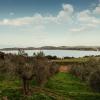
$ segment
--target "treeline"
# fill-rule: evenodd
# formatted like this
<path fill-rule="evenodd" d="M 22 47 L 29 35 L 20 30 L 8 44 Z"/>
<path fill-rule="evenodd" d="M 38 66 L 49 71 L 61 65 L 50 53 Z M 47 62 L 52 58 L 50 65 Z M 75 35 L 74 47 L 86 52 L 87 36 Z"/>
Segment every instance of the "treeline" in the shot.
<path fill-rule="evenodd" d="M 12 78 L 13 80 L 13 78 L 17 80 L 18 79 L 22 81 L 22 86 L 24 94 L 26 94 L 26 95 L 30 93 L 32 88 L 31 89 L 30 82 L 33 80 L 35 80 L 38 86 L 44 86 L 44 85 L 51 76 L 58 72 L 59 67 L 56 63 L 52 62 L 46 57 L 45 56 L 43 52 L 36 53 L 31 57 L 27 56 L 27 55 L 24 51 L 20 50 L 18 54 L 19 55 L 9 54 L 5 54 L 1 52 L 0 53 L 0 77 L 3 77 L 3 79 L 8 79 L 9 76 L 11 80 Z"/>

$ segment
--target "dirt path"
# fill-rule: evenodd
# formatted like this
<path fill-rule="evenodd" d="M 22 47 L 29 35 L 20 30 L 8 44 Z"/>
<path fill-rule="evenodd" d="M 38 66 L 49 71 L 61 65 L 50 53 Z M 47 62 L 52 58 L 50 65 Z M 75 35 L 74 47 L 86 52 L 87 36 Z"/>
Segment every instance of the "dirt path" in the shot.
<path fill-rule="evenodd" d="M 67 66 L 61 65 L 59 69 L 59 72 L 69 72 L 70 70 L 70 65 L 65 65 Z"/>

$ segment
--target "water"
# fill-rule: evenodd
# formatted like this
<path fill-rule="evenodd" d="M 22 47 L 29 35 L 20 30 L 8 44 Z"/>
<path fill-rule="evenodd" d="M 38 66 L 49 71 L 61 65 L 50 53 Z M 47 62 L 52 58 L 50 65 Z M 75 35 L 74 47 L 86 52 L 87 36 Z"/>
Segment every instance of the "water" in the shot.
<path fill-rule="evenodd" d="M 44 55 L 50 55 L 60 57 L 66 57 L 64 56 L 73 57 L 80 57 L 87 56 L 96 55 L 100 55 L 100 51 L 86 51 L 72 50 L 41 50 L 42 51 L 46 54 Z M 32 56 L 34 52 L 36 53 L 40 51 L 40 50 L 25 50 L 26 54 L 27 52 L 29 56 Z M 6 53 L 11 53 L 18 54 L 18 51 L 2 51 Z"/>

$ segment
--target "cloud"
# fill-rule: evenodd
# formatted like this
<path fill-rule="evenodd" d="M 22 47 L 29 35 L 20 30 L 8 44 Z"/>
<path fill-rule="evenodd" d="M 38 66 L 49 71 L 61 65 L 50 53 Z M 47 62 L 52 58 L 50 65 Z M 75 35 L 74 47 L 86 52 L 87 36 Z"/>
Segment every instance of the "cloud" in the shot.
<path fill-rule="evenodd" d="M 100 15 L 100 4 L 98 4 L 98 5 L 93 11 L 94 14 Z"/>
<path fill-rule="evenodd" d="M 91 10 L 88 9 L 86 10 L 81 11 L 76 13 L 76 17 L 77 15 L 76 20 L 77 24 L 75 24 L 75 26 L 70 28 L 69 31 L 74 33 L 75 32 L 79 33 L 80 31 L 80 33 L 93 30 L 98 27 L 99 27 L 100 23 L 100 19 L 98 18 L 94 15 L 94 10 L 96 10 L 97 6 L 95 9 Z"/>
<path fill-rule="evenodd" d="M 24 17 L 23 19 L 2 19 L 4 20 L 0 21 L 0 25 L 7 25 L 16 26 L 25 25 L 29 23 L 29 21 L 26 17 L 24 21 Z"/>
<path fill-rule="evenodd" d="M 71 32 L 75 32 L 80 33 L 88 31 L 91 31 L 93 28 L 93 31 L 95 27 L 96 29 L 97 25 L 93 24 L 85 24 L 87 25 L 81 24 L 80 26 L 76 26 L 68 30 Z"/>
<path fill-rule="evenodd" d="M 78 13 L 77 17 L 78 21 L 84 24 L 92 24 L 90 25 L 94 24 L 96 25 L 100 24 L 100 19 L 96 18 L 90 10 L 85 10 L 83 11 L 79 13 Z"/>
<path fill-rule="evenodd" d="M 65 12 L 72 13 L 74 12 L 73 6 L 69 4 L 63 4 L 62 6 Z"/>
<path fill-rule="evenodd" d="M 77 15 L 77 19 L 82 22 L 86 22 L 92 20 L 92 18 L 90 10 L 86 10 L 79 12 Z"/>
<path fill-rule="evenodd" d="M 85 28 L 83 27 L 79 27 L 81 28 L 74 28 L 70 29 L 70 32 L 81 32 L 85 30 Z"/>
<path fill-rule="evenodd" d="M 29 16 L 20 18 L 10 19 L 6 19 L 0 20 L 0 25 L 17 26 L 21 26 L 30 25 L 35 27 L 32 29 L 37 30 L 42 30 L 40 29 L 45 30 L 46 28 L 44 27 L 53 25 L 55 26 L 60 24 L 65 27 L 65 25 L 70 26 L 70 23 L 73 22 L 71 27 L 70 32 L 80 32 L 84 31 L 83 32 L 87 30 L 93 29 L 99 26 L 100 24 L 100 18 L 98 18 L 95 16 L 95 12 L 96 14 L 100 14 L 100 4 L 98 4 L 95 8 L 91 10 L 89 9 L 78 12 L 75 11 L 74 7 L 70 4 L 62 4 L 62 8 L 58 13 L 56 16 L 53 16 L 52 14 L 48 16 L 43 16 L 43 15 L 39 13 L 35 13 L 33 16 Z M 12 15 L 15 13 L 11 12 L 10 15 Z M 73 27 L 74 26 L 76 27 Z"/>
<path fill-rule="evenodd" d="M 72 15 L 73 15 L 74 9 L 72 5 L 68 4 L 63 4 L 62 6 L 63 10 L 60 11 L 56 18 L 58 20 L 56 21 L 62 22 L 60 21 L 64 22 L 65 20 L 65 22 L 71 19 Z"/>
<path fill-rule="evenodd" d="M 62 8 L 55 16 L 51 14 L 49 15 L 43 15 L 40 13 L 36 13 L 32 16 L 27 16 L 20 18 L 15 18 L 11 19 L 13 16 L 12 15 L 14 14 L 10 14 L 12 16 L 11 18 L 9 19 L 6 18 L 2 20 L 0 18 L 0 25 L 5 27 L 2 28 L 2 26 L 0 30 L 1 36 L 0 34 L 1 40 L 0 38 L 0 43 L 4 44 L 6 40 L 7 42 L 7 44 L 20 45 L 25 45 L 29 46 L 30 45 L 34 46 L 45 45 L 69 45 L 73 45 L 74 43 L 78 45 L 79 44 L 88 44 L 88 41 L 90 41 L 92 45 L 92 43 L 97 43 L 92 40 L 99 41 L 99 37 L 100 29 L 99 30 L 100 22 L 100 17 L 97 17 L 97 11 L 99 6 L 98 5 L 94 8 L 93 6 L 93 9 L 85 9 L 82 11 L 76 11 L 73 6 L 74 5 L 66 4 L 62 4 Z M 73 33 L 78 33 L 77 35 Z M 7 27 L 7 26 L 11 26 L 11 27 Z M 16 26 L 17 27 L 12 27 L 14 26 Z M 99 45 L 100 43 L 100 42 L 98 43 Z M 5 29 L 6 27 L 6 31 Z M 83 38 L 80 38 L 81 37 Z"/>
<path fill-rule="evenodd" d="M 32 24 L 36 25 L 43 24 L 54 23 L 59 24 L 67 21 L 71 18 L 72 14 L 74 11 L 73 6 L 69 4 L 63 4 L 62 6 L 62 10 L 60 11 L 59 12 L 56 16 L 51 15 L 49 16 L 43 16 L 39 13 L 37 13 L 32 16 L 20 18 L 12 19 L 6 19 L 0 20 L 0 25 L 13 25 L 11 26 L 15 25 L 13 26 L 18 26 Z M 15 14 L 11 12 L 10 15 L 14 15 Z"/>

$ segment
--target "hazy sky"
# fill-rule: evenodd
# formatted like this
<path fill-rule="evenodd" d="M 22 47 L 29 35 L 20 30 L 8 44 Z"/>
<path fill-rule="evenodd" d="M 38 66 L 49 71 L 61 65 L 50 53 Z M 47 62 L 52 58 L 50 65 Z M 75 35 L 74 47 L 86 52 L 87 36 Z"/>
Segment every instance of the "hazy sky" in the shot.
<path fill-rule="evenodd" d="M 31 46 L 36 47 L 48 45 L 49 47 L 50 45 L 57 46 L 67 46 L 86 45 L 92 45 L 92 46 L 96 45 L 100 45 L 100 0 L 0 0 L 0 48 L 7 47 L 19 47 L 23 46 L 24 47 Z"/>

